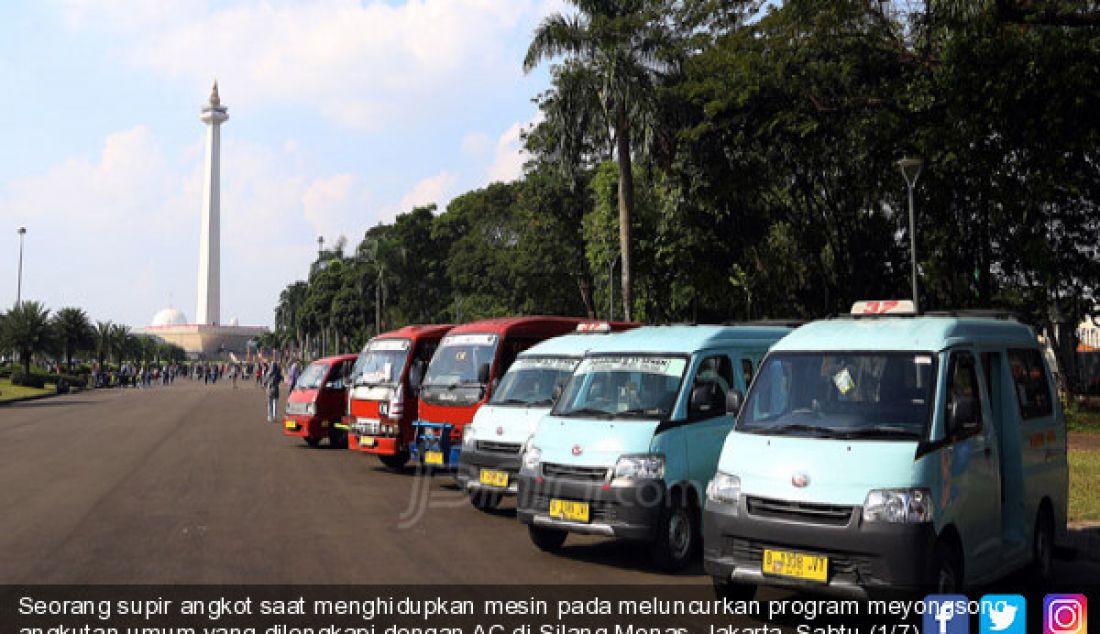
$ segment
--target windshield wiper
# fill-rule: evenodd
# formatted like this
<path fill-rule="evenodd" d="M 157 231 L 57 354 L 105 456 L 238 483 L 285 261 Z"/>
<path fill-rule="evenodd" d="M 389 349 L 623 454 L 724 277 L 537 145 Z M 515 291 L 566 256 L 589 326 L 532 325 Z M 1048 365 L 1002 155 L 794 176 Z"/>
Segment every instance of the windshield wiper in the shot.
<path fill-rule="evenodd" d="M 529 405 L 528 401 L 521 399 L 511 398 L 491 402 L 491 404 L 496 405 Z"/>
<path fill-rule="evenodd" d="M 636 416 L 660 416 L 662 411 L 658 408 L 633 408 L 617 412 L 615 412 L 615 416 L 625 416 L 629 417 Z"/>
<path fill-rule="evenodd" d="M 605 418 L 609 418 L 614 415 L 610 412 L 595 408 L 588 408 L 587 407 L 567 411 L 560 414 L 562 416 L 591 416 Z"/>
<path fill-rule="evenodd" d="M 837 432 L 834 428 L 803 424 L 789 424 L 777 426 L 746 430 L 753 433 L 781 435 L 791 435 L 803 433 L 815 434 L 822 437 L 837 437 Z"/>
<path fill-rule="evenodd" d="M 847 439 L 860 438 L 896 438 L 919 439 L 921 435 L 916 432 L 902 427 L 886 425 L 877 425 L 869 428 L 865 428 L 842 432 L 840 436 Z"/>

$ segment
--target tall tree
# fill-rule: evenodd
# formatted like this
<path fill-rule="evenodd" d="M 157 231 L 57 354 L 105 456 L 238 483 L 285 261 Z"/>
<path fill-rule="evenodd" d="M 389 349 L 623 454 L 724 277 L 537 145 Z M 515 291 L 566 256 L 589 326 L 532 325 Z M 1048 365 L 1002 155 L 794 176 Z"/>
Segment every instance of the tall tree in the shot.
<path fill-rule="evenodd" d="M 25 374 L 29 374 L 33 357 L 37 354 L 53 351 L 56 341 L 48 310 L 39 302 L 24 300 L 8 311 L 3 321 L 4 326 L 3 339 L 5 347 L 16 349 Z"/>
<path fill-rule="evenodd" d="M 524 60 L 524 71 L 530 71 L 542 62 L 565 56 L 591 71 L 599 80 L 599 95 L 604 113 L 612 132 L 619 172 L 618 193 L 622 296 L 625 317 L 630 320 L 633 310 L 632 216 L 634 207 L 633 159 L 634 137 L 644 135 L 653 109 L 656 78 L 662 66 L 659 54 L 667 44 L 668 37 L 658 11 L 663 3 L 655 3 L 650 0 L 570 0 L 578 13 L 568 16 L 558 13 L 547 17 L 537 28 Z"/>
<path fill-rule="evenodd" d="M 76 307 L 66 307 L 58 310 L 55 314 L 53 320 L 53 325 L 69 371 L 73 369 L 73 357 L 79 351 L 90 349 L 94 347 L 95 335 L 91 322 L 84 310 Z"/>

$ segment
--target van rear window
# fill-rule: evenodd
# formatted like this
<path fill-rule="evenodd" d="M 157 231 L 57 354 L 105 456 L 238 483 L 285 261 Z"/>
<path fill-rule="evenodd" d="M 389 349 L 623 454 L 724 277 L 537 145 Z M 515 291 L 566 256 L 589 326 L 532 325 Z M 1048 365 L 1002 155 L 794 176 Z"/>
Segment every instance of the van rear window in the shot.
<path fill-rule="evenodd" d="M 1027 420 L 1052 415 L 1052 404 L 1048 379 L 1039 349 L 1010 349 L 1007 354 L 1022 419 Z"/>

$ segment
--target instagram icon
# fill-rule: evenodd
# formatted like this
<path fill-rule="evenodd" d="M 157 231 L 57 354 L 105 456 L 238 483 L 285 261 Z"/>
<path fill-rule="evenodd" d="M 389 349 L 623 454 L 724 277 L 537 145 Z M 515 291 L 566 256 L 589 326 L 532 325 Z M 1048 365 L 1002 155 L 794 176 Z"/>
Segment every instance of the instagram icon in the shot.
<path fill-rule="evenodd" d="M 1087 601 L 1085 596 L 1080 594 L 1052 594 L 1044 597 L 1044 634 L 1087 634 Z"/>

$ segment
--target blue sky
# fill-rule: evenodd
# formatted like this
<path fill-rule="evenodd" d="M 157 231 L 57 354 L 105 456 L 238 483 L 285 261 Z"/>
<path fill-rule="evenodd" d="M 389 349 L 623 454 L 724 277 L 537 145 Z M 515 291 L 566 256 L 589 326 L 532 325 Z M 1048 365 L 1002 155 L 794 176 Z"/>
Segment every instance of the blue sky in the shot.
<path fill-rule="evenodd" d="M 458 193 L 520 175 L 519 131 L 537 115 L 531 99 L 548 85 L 545 69 L 524 76 L 520 63 L 533 29 L 545 15 L 563 9 L 560 0 L 246 1 L 237 2 L 80 0 L 0 2 L 0 114 L 6 151 L 0 153 L 0 231 L 6 263 L 0 266 L 0 305 L 15 301 L 18 227 L 27 226 L 22 296 L 56 307 L 83 306 L 93 318 L 144 326 L 158 309 L 171 304 L 194 318 L 204 130 L 197 114 L 216 77 L 231 119 L 223 126 L 222 181 L 222 319 L 269 326 L 278 294 L 287 283 L 305 277 L 319 235 L 330 241 L 344 234 L 354 246 L 367 228 L 417 204 L 445 203 Z"/>

